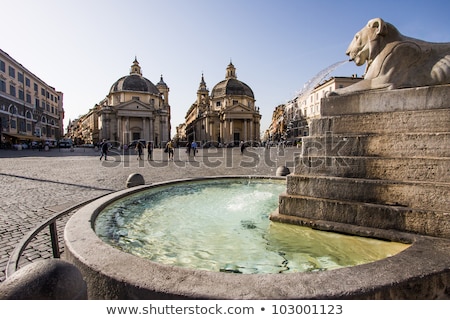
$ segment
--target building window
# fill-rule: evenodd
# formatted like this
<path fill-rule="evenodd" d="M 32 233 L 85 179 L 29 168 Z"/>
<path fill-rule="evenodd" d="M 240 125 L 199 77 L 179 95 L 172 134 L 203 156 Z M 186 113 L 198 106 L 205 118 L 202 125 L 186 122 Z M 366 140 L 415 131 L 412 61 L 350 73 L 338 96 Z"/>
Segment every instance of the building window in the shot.
<path fill-rule="evenodd" d="M 23 90 L 19 89 L 19 99 L 24 100 L 24 94 Z"/>
<path fill-rule="evenodd" d="M 233 105 L 237 105 L 238 104 L 238 100 L 233 100 Z"/>
<path fill-rule="evenodd" d="M 6 68 L 5 70 L 5 62 L 1 60 L 0 61 L 0 71 L 5 72 Z"/>
<path fill-rule="evenodd" d="M 10 122 L 10 126 L 12 129 L 16 129 L 16 120 L 15 119 L 11 119 Z"/>
<path fill-rule="evenodd" d="M 41 95 L 45 97 L 45 89 L 43 88 L 41 88 Z"/>
<path fill-rule="evenodd" d="M 6 83 L 2 80 L 0 80 L 0 90 L 1 92 L 5 92 L 6 94 Z"/>
<path fill-rule="evenodd" d="M 26 86 L 29 87 L 30 87 L 30 79 L 26 77 L 25 80 Z"/>
<path fill-rule="evenodd" d="M 19 120 L 19 131 L 24 132 L 26 131 L 26 124 L 23 120 Z"/>
<path fill-rule="evenodd" d="M 27 123 L 26 128 L 27 126 L 27 132 L 31 132 L 32 130 L 32 128 L 31 123 Z"/>
<path fill-rule="evenodd" d="M 16 90 L 15 86 L 11 85 L 10 86 L 10 95 L 16 97 Z"/>
<path fill-rule="evenodd" d="M 34 91 L 37 92 L 38 92 L 38 86 L 35 82 L 34 84 Z"/>
<path fill-rule="evenodd" d="M 26 102 L 31 104 L 31 95 L 27 93 L 26 96 Z"/>
<path fill-rule="evenodd" d="M 216 102 L 216 107 L 220 107 L 221 106 L 221 102 L 219 101 Z"/>
<path fill-rule="evenodd" d="M 35 100 L 35 107 L 38 108 L 40 107 L 40 101 L 37 97 Z"/>
<path fill-rule="evenodd" d="M 15 69 L 11 66 L 9 66 L 9 76 L 13 78 L 15 78 Z"/>
<path fill-rule="evenodd" d="M 18 72 L 18 81 L 22 83 L 24 82 L 24 78 L 23 73 Z"/>

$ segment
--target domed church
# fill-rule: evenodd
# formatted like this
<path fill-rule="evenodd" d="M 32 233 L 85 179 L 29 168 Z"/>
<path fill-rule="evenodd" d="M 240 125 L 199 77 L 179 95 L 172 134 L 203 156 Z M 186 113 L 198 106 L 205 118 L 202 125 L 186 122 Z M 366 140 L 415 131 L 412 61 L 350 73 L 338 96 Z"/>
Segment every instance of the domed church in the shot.
<path fill-rule="evenodd" d="M 136 58 L 131 67 L 130 74 L 120 78 L 113 84 L 107 96 L 97 107 L 98 112 L 99 136 L 100 140 L 105 139 L 123 144 L 128 144 L 134 140 L 139 140 L 152 141 L 155 146 L 160 146 L 165 144 L 170 138 L 170 121 L 169 88 L 163 80 L 163 76 L 155 86 L 150 80 L 142 76 L 141 68 Z"/>
<path fill-rule="evenodd" d="M 186 132 L 187 139 L 190 141 L 198 141 L 202 143 L 214 141 L 223 144 L 236 144 L 240 141 L 260 141 L 260 124 L 261 116 L 259 112 L 259 108 L 255 106 L 255 98 L 252 89 L 245 83 L 237 79 L 235 66 L 230 62 L 226 69 L 225 80 L 221 81 L 214 86 L 210 95 L 205 82 L 203 73 L 197 94 L 197 99 L 191 106 L 185 116 Z"/>

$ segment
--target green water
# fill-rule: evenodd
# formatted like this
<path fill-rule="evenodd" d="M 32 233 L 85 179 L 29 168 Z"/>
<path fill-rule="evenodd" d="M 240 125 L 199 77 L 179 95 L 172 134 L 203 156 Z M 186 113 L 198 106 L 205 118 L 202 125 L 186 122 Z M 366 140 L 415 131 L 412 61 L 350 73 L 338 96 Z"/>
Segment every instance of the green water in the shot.
<path fill-rule="evenodd" d="M 249 274 L 254 273 L 278 273 L 320 271 L 368 263 L 394 255 L 409 246 L 404 244 L 319 231 L 308 228 L 286 224 L 271 222 L 268 217 L 278 207 L 278 197 L 286 188 L 286 181 L 262 179 L 217 179 L 204 181 L 184 183 L 147 190 L 120 200 L 104 209 L 96 219 L 95 230 L 99 237 L 113 246 L 137 256 L 161 263 L 176 266 L 206 270 Z"/>

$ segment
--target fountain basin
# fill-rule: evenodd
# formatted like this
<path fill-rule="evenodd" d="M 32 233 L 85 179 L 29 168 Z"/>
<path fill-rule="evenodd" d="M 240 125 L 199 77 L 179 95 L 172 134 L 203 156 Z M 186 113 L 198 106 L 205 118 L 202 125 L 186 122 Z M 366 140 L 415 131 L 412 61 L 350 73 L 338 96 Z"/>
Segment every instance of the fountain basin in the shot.
<path fill-rule="evenodd" d="M 357 266 L 326 271 L 279 274 L 240 274 L 206 271 L 163 264 L 144 259 L 117 249 L 102 241 L 94 231 L 95 222 L 99 213 L 112 202 L 138 192 L 159 186 L 177 183 L 187 180 L 180 180 L 166 183 L 132 188 L 109 195 L 95 201 L 79 210 L 67 223 L 65 231 L 66 258 L 80 269 L 88 286 L 89 299 L 280 299 L 391 298 L 437 298 L 445 296 L 445 289 L 450 281 L 447 267 L 450 263 L 450 259 L 442 255 L 450 248 L 448 240 L 404 233 L 372 230 L 370 235 L 383 239 L 403 242 L 412 244 L 409 248 L 389 258 Z M 217 179 L 217 176 L 204 179 Z M 197 181 L 202 179 L 190 179 Z"/>

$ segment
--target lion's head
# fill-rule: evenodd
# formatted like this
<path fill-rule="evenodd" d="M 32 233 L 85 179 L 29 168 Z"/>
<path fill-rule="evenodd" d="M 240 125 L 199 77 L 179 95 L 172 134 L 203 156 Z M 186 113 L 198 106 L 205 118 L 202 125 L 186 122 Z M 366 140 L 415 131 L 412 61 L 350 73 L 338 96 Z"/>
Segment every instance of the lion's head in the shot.
<path fill-rule="evenodd" d="M 374 42 L 378 39 L 380 35 L 383 36 L 387 33 L 387 24 L 380 18 L 376 18 L 370 20 L 365 27 L 356 33 L 347 50 L 346 53 L 350 58 L 351 61 L 354 61 L 357 66 L 363 65 L 366 61 L 370 61 L 372 59 L 374 52 Z"/>

